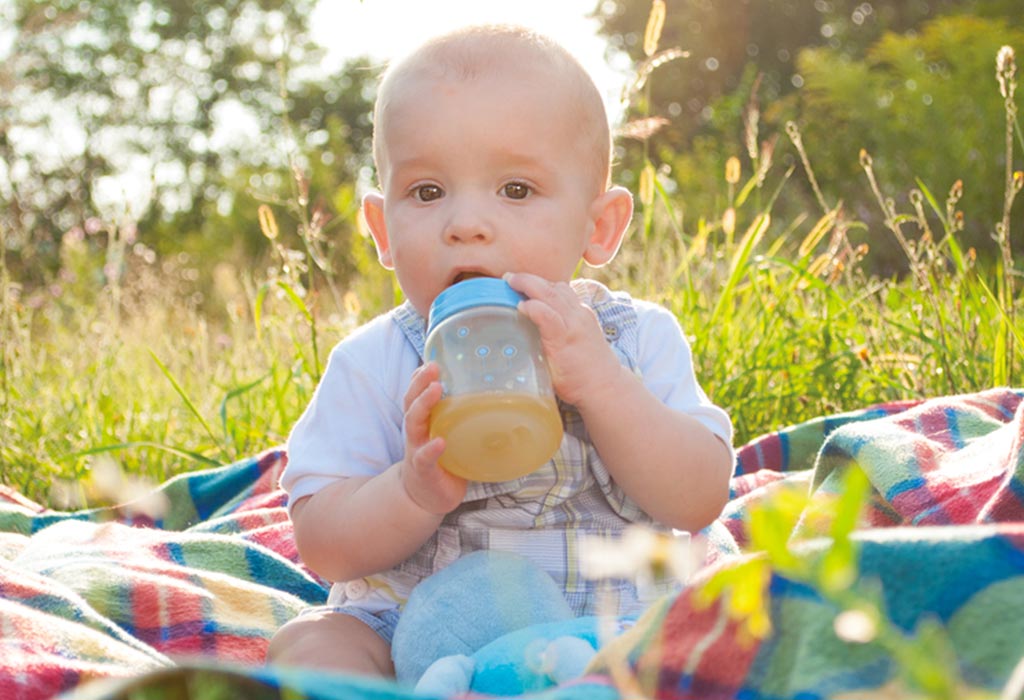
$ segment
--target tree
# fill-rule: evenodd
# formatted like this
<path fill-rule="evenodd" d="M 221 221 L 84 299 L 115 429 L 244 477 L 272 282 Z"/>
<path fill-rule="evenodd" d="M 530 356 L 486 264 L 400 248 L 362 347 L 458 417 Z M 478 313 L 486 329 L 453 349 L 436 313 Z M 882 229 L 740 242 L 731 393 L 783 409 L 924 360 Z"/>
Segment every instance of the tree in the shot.
<path fill-rule="evenodd" d="M 222 225 L 238 213 L 238 198 L 251 190 L 278 197 L 289 192 L 292 162 L 303 164 L 333 184 L 352 177 L 353 152 L 365 148 L 368 106 L 362 83 L 374 76 L 365 70 L 324 77 L 318 70 L 322 50 L 310 40 L 307 23 L 316 0 L 144 0 L 64 0 L 57 2 L 12 0 L 2 9 L 11 19 L 13 39 L 0 68 L 0 226 L 5 227 L 7 244 L 16 254 L 50 262 L 64 232 L 83 227 L 131 222 L 157 247 L 177 247 L 183 238 L 238 235 Z M 255 222 L 255 207 L 246 202 L 245 222 Z"/>
<path fill-rule="evenodd" d="M 749 108 L 756 107 L 760 139 L 779 137 L 774 154 L 776 164 L 801 166 L 785 134 L 787 121 L 798 124 L 817 176 L 832 205 L 842 198 L 849 214 L 868 224 L 872 254 L 867 264 L 881 271 L 904 264 L 879 223 L 882 217 L 857 159 L 861 147 L 873 153 L 875 170 L 894 195 L 910 190 L 920 176 L 940 200 L 958 178 L 965 182 L 964 210 L 972 215 L 966 240 L 982 253 L 994 250 L 988 235 L 1001 210 L 1003 109 L 994 81 L 994 61 L 999 45 L 1018 42 L 1023 27 L 1018 2 L 1005 0 L 815 0 L 739 0 L 728 2 L 668 0 L 661 49 L 677 46 L 690 52 L 689 57 L 659 67 L 628 116 L 663 116 L 669 122 L 641 149 L 627 145 L 621 160 L 628 179 L 648 158 L 666 171 L 689 211 L 716 218 L 729 206 L 722 180 L 727 159 L 750 152 L 755 160 L 761 143 L 745 143 Z M 641 34 L 650 6 L 649 0 L 622 0 L 601 4 L 596 13 L 611 43 L 627 50 L 638 61 L 643 59 Z M 775 205 L 776 221 L 820 209 L 805 179 L 797 177 L 790 180 Z"/>
<path fill-rule="evenodd" d="M 995 251 L 990 235 L 1002 212 L 1003 194 L 1005 112 L 995 75 L 996 55 L 1004 44 L 1024 48 L 1024 28 L 1010 28 L 1005 21 L 966 16 L 947 16 L 928 21 L 916 33 L 884 35 L 867 50 L 862 60 L 851 60 L 835 50 L 820 48 L 802 52 L 797 65 L 806 82 L 797 99 L 803 137 L 814 157 L 816 172 L 833 200 L 861 189 L 859 200 L 871 209 L 865 218 L 882 216 L 872 199 L 857 155 L 862 147 L 871 155 L 874 170 L 890 195 L 906 206 L 906 194 L 919 178 L 941 203 L 956 181 L 963 182 L 962 210 L 968 215 L 961 243 L 976 246 L 980 252 Z M 859 188 L 850 188 L 850 183 L 862 183 Z"/>
<path fill-rule="evenodd" d="M 901 33 L 918 28 L 927 20 L 952 13 L 1004 19 L 1012 25 L 1020 23 L 1020 9 L 1017 0 L 737 0 L 726 2 L 711 0 L 668 0 L 661 48 L 678 47 L 690 53 L 688 58 L 662 66 L 652 84 L 649 102 L 638 105 L 639 111 L 670 118 L 670 124 L 657 139 L 673 151 L 687 147 L 695 135 L 715 118 L 715 103 L 741 89 L 750 88 L 752 75 L 760 75 L 759 97 L 766 102 L 776 101 L 798 90 L 804 82 L 796 60 L 802 49 L 820 47 L 831 49 L 850 59 L 859 59 L 886 32 Z M 642 35 L 651 0 L 621 0 L 600 3 L 594 13 L 611 45 L 625 51 L 637 62 L 643 60 Z"/>

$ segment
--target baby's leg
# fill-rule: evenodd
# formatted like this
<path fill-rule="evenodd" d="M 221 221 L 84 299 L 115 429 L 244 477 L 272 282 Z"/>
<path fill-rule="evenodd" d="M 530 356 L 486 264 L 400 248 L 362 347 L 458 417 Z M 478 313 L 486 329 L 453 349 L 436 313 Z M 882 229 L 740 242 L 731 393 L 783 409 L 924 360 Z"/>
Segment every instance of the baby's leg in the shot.
<path fill-rule="evenodd" d="M 311 612 L 293 619 L 280 628 L 271 640 L 267 655 L 268 663 L 346 671 L 367 675 L 394 677 L 394 669 L 391 659 L 390 646 L 377 632 L 357 618 L 347 614 L 331 612 Z"/>

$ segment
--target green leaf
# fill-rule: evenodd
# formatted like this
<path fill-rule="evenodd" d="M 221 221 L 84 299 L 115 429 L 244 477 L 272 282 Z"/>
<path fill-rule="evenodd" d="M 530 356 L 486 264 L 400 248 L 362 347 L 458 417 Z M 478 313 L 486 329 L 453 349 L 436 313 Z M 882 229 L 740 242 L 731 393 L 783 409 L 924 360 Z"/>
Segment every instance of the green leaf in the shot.
<path fill-rule="evenodd" d="M 709 322 L 710 326 L 714 327 L 718 319 L 746 271 L 749 259 L 753 250 L 767 230 L 771 220 L 770 216 L 766 211 L 758 215 L 747 231 L 734 255 L 730 265 L 730 273 L 727 281 L 720 293 Z"/>
<path fill-rule="evenodd" d="M 858 575 L 857 552 L 849 539 L 831 543 L 819 562 L 816 573 L 818 585 L 826 592 L 832 594 L 847 590 L 856 580 Z"/>
<path fill-rule="evenodd" d="M 260 384 L 272 376 L 274 370 L 271 370 L 259 378 L 249 383 L 231 390 L 226 394 L 221 403 L 219 413 L 221 420 L 224 436 L 226 441 L 228 437 L 227 406 L 228 401 L 236 397 L 246 393 Z"/>
<path fill-rule="evenodd" d="M 276 285 L 285 292 L 286 295 L 292 303 L 303 315 L 311 325 L 314 321 L 313 316 L 309 309 L 303 300 L 290 284 L 283 280 L 277 280 Z"/>
<path fill-rule="evenodd" d="M 86 456 L 127 449 L 142 448 L 151 448 L 156 449 L 187 458 L 212 466 L 223 466 L 222 462 L 205 456 L 196 452 L 182 448 L 152 441 L 130 441 L 121 443 L 96 447 L 69 453 L 60 457 L 60 461 L 68 461 Z"/>
<path fill-rule="evenodd" d="M 262 312 L 264 301 L 269 290 L 269 283 L 265 282 L 259 287 L 254 304 L 253 312 L 254 318 L 254 323 L 256 331 L 257 341 L 261 340 L 262 322 L 261 324 Z"/>
<path fill-rule="evenodd" d="M 212 429 L 201 414 L 179 383 L 171 373 L 167 367 L 159 358 L 151 348 L 149 353 L 164 375 L 170 382 L 189 410 L 195 416 L 214 443 L 219 443 Z"/>

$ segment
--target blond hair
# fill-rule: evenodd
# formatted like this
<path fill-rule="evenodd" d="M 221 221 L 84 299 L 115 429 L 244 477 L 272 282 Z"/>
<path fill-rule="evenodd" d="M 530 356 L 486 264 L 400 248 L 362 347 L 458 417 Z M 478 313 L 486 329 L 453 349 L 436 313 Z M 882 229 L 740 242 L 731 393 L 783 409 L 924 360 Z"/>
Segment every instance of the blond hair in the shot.
<path fill-rule="evenodd" d="M 573 55 L 552 39 L 527 28 L 513 25 L 491 24 L 468 26 L 432 39 L 388 67 L 380 83 L 374 110 L 373 154 L 379 175 L 383 164 L 381 133 L 394 95 L 400 92 L 405 82 L 432 79 L 467 81 L 483 79 L 509 69 L 509 56 L 525 57 L 533 61 L 532 65 L 541 69 L 545 78 L 558 83 L 570 107 L 574 108 L 584 149 L 588 151 L 585 162 L 590 164 L 602 190 L 607 188 L 610 182 L 611 134 L 603 100 L 591 77 Z M 514 64 L 517 70 L 522 70 L 526 61 L 516 60 Z"/>

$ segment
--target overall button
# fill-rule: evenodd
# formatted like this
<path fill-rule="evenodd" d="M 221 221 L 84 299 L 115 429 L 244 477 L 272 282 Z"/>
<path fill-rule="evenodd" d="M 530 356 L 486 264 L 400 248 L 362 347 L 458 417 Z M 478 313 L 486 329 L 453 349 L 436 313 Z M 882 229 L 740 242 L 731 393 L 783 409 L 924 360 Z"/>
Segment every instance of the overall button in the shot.
<path fill-rule="evenodd" d="M 347 582 L 344 589 L 346 597 L 350 600 L 358 600 L 366 596 L 369 591 L 369 585 L 366 579 L 361 578 Z"/>
<path fill-rule="evenodd" d="M 618 326 L 612 324 L 608 324 L 603 327 L 604 333 L 609 340 L 613 340 L 617 338 L 619 334 L 619 330 Z"/>

